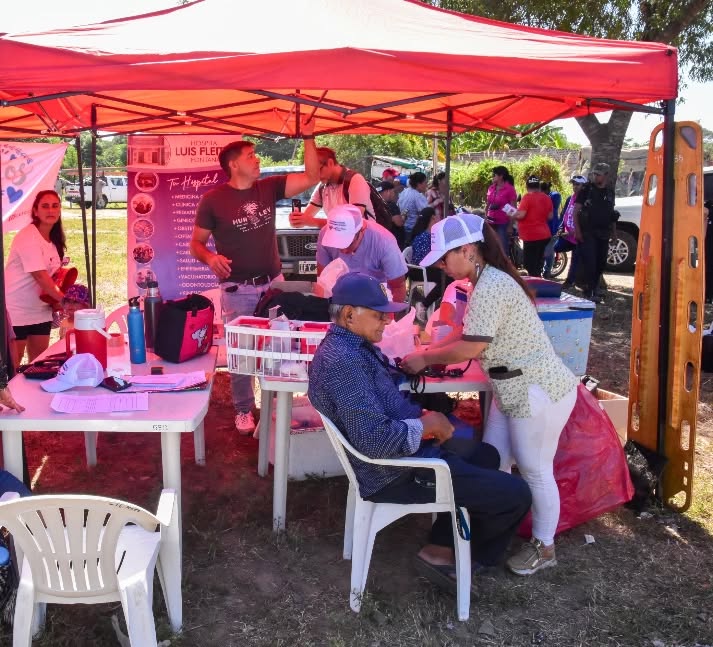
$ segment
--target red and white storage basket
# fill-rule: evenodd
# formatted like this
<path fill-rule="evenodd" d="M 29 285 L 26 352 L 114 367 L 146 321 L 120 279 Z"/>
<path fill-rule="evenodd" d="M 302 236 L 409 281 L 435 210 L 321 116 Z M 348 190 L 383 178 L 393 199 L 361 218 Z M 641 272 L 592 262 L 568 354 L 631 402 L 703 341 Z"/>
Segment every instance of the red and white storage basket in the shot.
<path fill-rule="evenodd" d="M 290 329 L 278 329 L 270 327 L 270 319 L 242 316 L 235 319 L 225 326 L 227 357 L 227 364 L 229 372 L 246 375 L 253 375 L 286 379 L 308 380 L 307 370 L 316 349 L 324 337 L 329 327 L 330 323 L 293 321 L 278 323 Z"/>

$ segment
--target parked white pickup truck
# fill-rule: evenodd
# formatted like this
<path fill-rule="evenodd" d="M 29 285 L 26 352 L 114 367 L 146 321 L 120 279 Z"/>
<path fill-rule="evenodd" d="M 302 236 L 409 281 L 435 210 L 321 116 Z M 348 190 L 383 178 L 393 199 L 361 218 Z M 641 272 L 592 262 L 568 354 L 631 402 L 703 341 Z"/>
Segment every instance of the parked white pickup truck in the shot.
<path fill-rule="evenodd" d="M 626 271 L 631 271 L 635 264 L 643 200 L 643 196 L 631 196 L 616 199 L 616 209 L 622 214 L 616 225 L 617 239 L 614 243 L 610 243 L 607 264 L 607 270 Z M 713 167 L 703 167 L 703 174 L 704 185 L 703 189 L 704 201 L 713 200 Z"/>
<path fill-rule="evenodd" d="M 128 178 L 125 176 L 102 176 L 103 181 L 102 194 L 97 199 L 96 204 L 97 208 L 101 209 L 106 207 L 108 203 L 127 202 L 127 196 Z M 79 183 L 68 184 L 65 190 L 65 198 L 71 205 L 80 203 L 81 199 Z M 93 190 L 91 178 L 84 178 L 84 201 L 87 206 L 91 205 Z"/>

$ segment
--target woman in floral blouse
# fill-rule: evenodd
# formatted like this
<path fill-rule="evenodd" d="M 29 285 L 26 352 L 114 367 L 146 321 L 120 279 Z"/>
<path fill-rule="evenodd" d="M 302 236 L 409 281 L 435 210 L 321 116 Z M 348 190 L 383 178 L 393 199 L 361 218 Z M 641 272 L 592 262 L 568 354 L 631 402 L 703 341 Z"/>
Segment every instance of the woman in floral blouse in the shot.
<path fill-rule="evenodd" d="M 532 491 L 533 537 L 507 564 L 509 569 L 518 575 L 529 575 L 543 568 L 555 566 L 554 535 L 558 524 L 560 507 L 559 493 L 553 472 L 553 461 L 559 438 L 576 401 L 577 380 L 556 354 L 539 318 L 530 292 L 504 253 L 494 230 L 479 215 L 461 214 L 437 223 L 432 230 L 432 249 L 420 265 L 438 264 L 448 275 L 457 280 L 467 278 L 474 284 L 464 319 L 461 339 L 454 334 L 437 344 L 406 356 L 401 365 L 407 372 L 418 373 L 431 364 L 453 364 L 477 358 L 490 377 L 495 397 L 486 424 L 483 441 L 497 447 L 501 460 L 500 468 L 508 472 L 514 463 Z"/>

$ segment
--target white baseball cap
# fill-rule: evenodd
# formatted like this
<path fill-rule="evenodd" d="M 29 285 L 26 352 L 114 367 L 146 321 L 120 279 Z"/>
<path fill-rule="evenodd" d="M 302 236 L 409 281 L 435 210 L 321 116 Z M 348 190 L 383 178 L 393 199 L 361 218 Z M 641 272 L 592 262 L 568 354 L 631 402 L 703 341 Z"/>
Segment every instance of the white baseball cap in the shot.
<path fill-rule="evenodd" d="M 46 391 L 54 393 L 64 391 L 71 388 L 79 386 L 86 386 L 95 387 L 99 385 L 104 378 L 104 370 L 101 364 L 94 355 L 87 353 L 81 353 L 73 356 L 66 361 L 60 368 L 56 377 L 45 381 L 41 383 L 42 388 Z"/>
<path fill-rule="evenodd" d="M 468 243 L 474 243 L 484 241 L 483 227 L 484 219 L 474 214 L 463 213 L 458 215 L 449 216 L 433 225 L 431 232 L 431 250 L 418 265 L 425 267 L 432 265 L 442 258 L 447 252 Z"/>
<path fill-rule="evenodd" d="M 333 207 L 327 215 L 327 223 L 325 226 L 325 233 L 321 242 L 323 246 L 339 249 L 345 249 L 352 243 L 357 233 L 361 230 L 363 223 L 363 217 L 360 209 L 352 204 L 344 204 Z"/>

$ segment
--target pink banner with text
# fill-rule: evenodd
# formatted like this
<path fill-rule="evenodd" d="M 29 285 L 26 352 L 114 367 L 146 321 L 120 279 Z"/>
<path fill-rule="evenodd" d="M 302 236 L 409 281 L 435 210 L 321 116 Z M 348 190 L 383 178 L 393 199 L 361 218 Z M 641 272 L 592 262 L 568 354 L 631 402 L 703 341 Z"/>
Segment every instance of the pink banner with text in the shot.
<path fill-rule="evenodd" d="M 4 232 L 18 230 L 30 223 L 32 203 L 40 190 L 54 189 L 67 146 L 67 143 L 51 144 L 28 142 L 0 142 L 0 188 L 2 196 L 1 206 L 2 210 L 2 228 Z"/>

